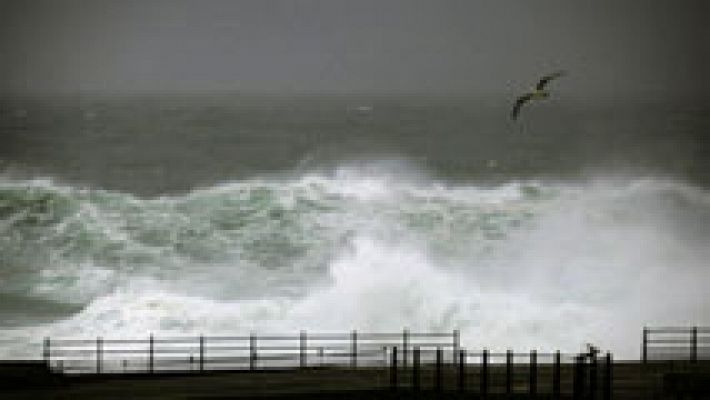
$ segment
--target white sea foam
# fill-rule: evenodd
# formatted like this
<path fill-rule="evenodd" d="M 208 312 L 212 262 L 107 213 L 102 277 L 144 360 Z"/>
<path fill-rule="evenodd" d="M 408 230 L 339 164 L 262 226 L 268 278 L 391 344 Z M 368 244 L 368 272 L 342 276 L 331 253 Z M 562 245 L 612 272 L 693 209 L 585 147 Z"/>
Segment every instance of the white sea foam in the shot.
<path fill-rule="evenodd" d="M 391 175 L 350 170 L 331 174 L 311 174 L 288 180 L 265 179 L 227 183 L 181 196 L 144 200 L 120 194 L 62 187 L 56 191 L 79 206 L 47 227 L 32 228 L 52 230 L 53 240 L 45 240 L 57 262 L 27 276 L 33 294 L 64 301 L 59 294 L 77 297 L 85 309 L 51 323 L 0 331 L 3 338 L 37 343 L 42 336 L 144 336 L 151 332 L 160 335 L 314 331 L 398 331 L 405 327 L 415 331 L 462 331 L 462 344 L 472 347 L 577 350 L 590 341 L 623 357 L 636 357 L 642 325 L 706 324 L 710 309 L 703 289 L 710 275 L 705 264 L 710 257 L 710 192 L 673 180 L 651 179 L 598 180 L 574 183 L 520 182 L 495 186 L 447 185 L 422 178 L 397 180 Z M 13 244 L 35 237 L 17 227 L 19 212 L 37 211 L 22 205 L 9 217 L 20 234 Z M 30 347 L 4 347 L 4 356 L 14 356 Z M 52 183 L 43 183 L 39 189 L 54 193 Z"/>

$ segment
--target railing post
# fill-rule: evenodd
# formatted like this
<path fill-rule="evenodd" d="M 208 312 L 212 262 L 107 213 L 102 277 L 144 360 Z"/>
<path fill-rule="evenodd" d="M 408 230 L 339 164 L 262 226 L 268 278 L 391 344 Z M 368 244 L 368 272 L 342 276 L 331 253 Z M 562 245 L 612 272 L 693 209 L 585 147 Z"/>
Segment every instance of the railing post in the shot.
<path fill-rule="evenodd" d="M 582 373 L 581 368 L 580 356 L 576 355 L 574 359 L 573 379 L 572 396 L 573 400 L 581 400 L 582 396 L 580 392 L 580 382 Z"/>
<path fill-rule="evenodd" d="M 513 353 L 510 349 L 506 351 L 506 394 L 511 396 L 512 392 L 513 372 Z"/>
<path fill-rule="evenodd" d="M 553 399 L 559 400 L 561 396 L 561 355 L 559 350 L 557 350 L 554 355 L 553 376 L 552 389 Z"/>
<path fill-rule="evenodd" d="M 354 330 L 351 333 L 351 367 L 356 369 L 357 365 L 357 354 L 358 350 L 357 339 L 357 332 L 358 331 Z"/>
<path fill-rule="evenodd" d="M 390 379 L 391 389 L 396 391 L 398 386 L 398 375 L 397 377 L 398 372 L 397 348 L 395 345 L 392 349 L 390 368 Z"/>
<path fill-rule="evenodd" d="M 443 351 L 441 347 L 437 347 L 436 352 L 436 356 L 435 379 L 435 388 L 436 392 L 442 392 L 442 365 Z"/>
<path fill-rule="evenodd" d="M 408 364 L 408 351 L 409 333 L 407 329 L 403 329 L 402 340 L 402 365 L 405 369 L 406 368 Z"/>
<path fill-rule="evenodd" d="M 420 381 L 420 347 L 413 347 L 413 370 L 412 383 L 414 391 L 418 392 L 421 388 Z"/>
<path fill-rule="evenodd" d="M 612 360 L 612 356 L 610 352 L 606 352 L 605 362 L 606 366 L 605 371 L 604 397 L 604 400 L 611 400 L 612 396 L 612 389 L 613 391 L 612 381 L 613 377 L 612 372 L 613 365 Z"/>
<path fill-rule="evenodd" d="M 465 386 L 465 367 L 466 349 L 459 349 L 458 366 L 458 389 L 460 393 L 464 392 Z"/>
<path fill-rule="evenodd" d="M 257 354 L 257 339 L 256 334 L 252 332 L 251 334 L 250 332 L 249 343 L 249 350 L 250 354 L 249 359 L 249 369 L 251 370 L 255 370 L 256 368 Z"/>
<path fill-rule="evenodd" d="M 149 336 L 149 340 L 148 369 L 151 374 L 154 372 L 154 337 L 152 333 Z"/>
<path fill-rule="evenodd" d="M 299 337 L 299 362 L 300 368 L 305 368 L 307 365 L 307 335 L 306 331 L 301 331 Z"/>
<path fill-rule="evenodd" d="M 597 357 L 595 351 L 591 351 L 589 355 L 589 400 L 596 400 L 597 396 L 598 381 L 597 364 Z"/>
<path fill-rule="evenodd" d="M 487 398 L 488 392 L 488 363 L 489 353 L 487 349 L 484 349 L 482 355 L 481 366 L 480 389 L 480 393 L 482 398 Z"/>
<path fill-rule="evenodd" d="M 452 336 L 453 341 L 452 346 L 453 346 L 452 355 L 452 363 L 456 364 L 456 360 L 458 355 L 458 351 L 460 347 L 460 333 L 458 329 L 454 329 Z"/>
<path fill-rule="evenodd" d="M 698 329 L 697 327 L 693 327 L 691 333 L 691 352 L 690 357 L 691 355 L 690 361 L 694 364 L 697 360 Z"/>
<path fill-rule="evenodd" d="M 530 396 L 534 398 L 537 394 L 537 350 L 530 350 L 529 371 L 529 392 Z"/>
<path fill-rule="evenodd" d="M 102 339 L 101 337 L 97 337 L 96 342 L 96 373 L 99 374 L 101 373 L 102 361 Z"/>
<path fill-rule="evenodd" d="M 642 338 L 642 363 L 645 364 L 647 363 L 648 347 L 648 341 L 649 331 L 648 327 L 644 327 L 643 329 Z"/>
<path fill-rule="evenodd" d="M 577 355 L 575 358 L 574 374 L 573 383 L 573 400 L 580 400 L 584 398 L 585 388 L 585 370 L 584 355 Z"/>
<path fill-rule="evenodd" d="M 204 358 L 205 349 L 204 340 L 204 336 L 201 334 L 199 338 L 199 371 L 202 372 L 204 371 Z"/>
<path fill-rule="evenodd" d="M 48 369 L 52 366 L 50 364 L 51 360 L 51 344 L 50 339 L 49 337 L 45 337 L 43 343 L 43 359 Z"/>

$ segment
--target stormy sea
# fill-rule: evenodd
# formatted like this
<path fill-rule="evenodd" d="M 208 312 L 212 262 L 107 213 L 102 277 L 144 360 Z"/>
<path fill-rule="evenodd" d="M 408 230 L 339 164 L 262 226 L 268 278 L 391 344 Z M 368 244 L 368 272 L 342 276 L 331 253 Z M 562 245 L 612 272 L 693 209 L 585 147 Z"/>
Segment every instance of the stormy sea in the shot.
<path fill-rule="evenodd" d="M 399 332 L 404 328 L 421 332 L 461 331 L 461 345 L 471 348 L 578 351 L 591 342 L 621 358 L 637 358 L 643 325 L 699 325 L 710 322 L 706 288 L 710 279 L 710 139 L 710 110 L 691 103 L 633 104 L 612 102 L 534 105 L 519 122 L 508 119 L 508 105 L 474 98 L 421 96 L 244 96 L 240 95 L 122 96 L 3 97 L 0 106 L 0 276 L 0 358 L 39 358 L 42 337 L 90 338 L 98 336 L 124 338 L 256 332 Z"/>

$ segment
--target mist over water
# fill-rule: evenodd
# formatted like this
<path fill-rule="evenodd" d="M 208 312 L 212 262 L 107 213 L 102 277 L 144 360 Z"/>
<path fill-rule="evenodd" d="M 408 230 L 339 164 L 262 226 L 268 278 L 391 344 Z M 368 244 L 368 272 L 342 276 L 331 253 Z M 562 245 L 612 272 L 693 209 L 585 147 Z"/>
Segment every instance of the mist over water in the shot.
<path fill-rule="evenodd" d="M 15 139 L 1 154 L 8 166 L 0 182 L 0 357 L 37 357 L 42 336 L 67 337 L 171 335 L 309 331 L 445 331 L 461 329 L 463 346 L 574 351 L 591 341 L 623 358 L 637 356 L 642 325 L 701 325 L 710 313 L 703 287 L 710 277 L 706 263 L 710 256 L 710 195 L 702 177 L 702 152 L 692 153 L 693 140 L 706 123 L 697 111 L 667 112 L 664 126 L 628 117 L 625 124 L 602 114 L 579 121 L 574 111 L 563 112 L 558 120 L 531 117 L 524 127 L 509 127 L 498 121 L 496 108 L 472 103 L 367 101 L 360 98 L 332 102 L 307 101 L 195 104 L 85 103 L 51 107 L 17 103 L 3 109 L 3 129 Z M 676 135 L 673 148 L 666 148 L 662 133 L 670 128 Z M 615 167 L 623 154 L 631 161 L 622 173 Z M 649 138 L 633 148 L 631 138 Z M 357 108 L 374 103 L 370 112 Z"/>

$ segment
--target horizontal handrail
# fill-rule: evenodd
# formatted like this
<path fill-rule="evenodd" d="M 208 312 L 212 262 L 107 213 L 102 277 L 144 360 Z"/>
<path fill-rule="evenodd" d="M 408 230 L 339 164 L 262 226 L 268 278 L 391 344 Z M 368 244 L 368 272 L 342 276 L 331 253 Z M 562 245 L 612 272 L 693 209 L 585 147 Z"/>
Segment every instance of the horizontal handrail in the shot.
<path fill-rule="evenodd" d="M 340 363 L 345 363 L 356 366 L 359 359 L 368 363 L 375 359 L 386 359 L 388 353 L 395 347 L 402 349 L 406 357 L 416 347 L 422 349 L 447 349 L 452 360 L 459 346 L 459 331 L 447 333 L 423 333 L 404 330 L 398 333 L 359 332 L 355 331 L 344 333 L 311 333 L 304 331 L 291 334 L 256 333 L 237 335 L 195 335 L 179 337 L 158 337 L 151 335 L 146 338 L 107 338 L 85 339 L 63 338 L 44 338 L 43 357 L 48 364 L 60 365 L 64 368 L 63 362 L 93 364 L 97 373 L 101 373 L 103 366 L 120 364 L 125 368 L 129 360 L 134 367 L 138 359 L 145 359 L 145 368 L 150 372 L 165 359 L 182 359 L 188 365 L 199 364 L 200 369 L 218 359 L 228 359 L 234 362 L 248 365 L 251 370 L 261 363 L 271 360 L 282 360 L 295 361 L 302 367 L 315 358 L 319 362 L 324 360 L 331 361 L 338 359 Z"/>
<path fill-rule="evenodd" d="M 642 335 L 641 358 L 644 363 L 651 359 L 660 360 L 681 359 L 687 359 L 692 362 L 696 362 L 699 357 L 706 358 L 710 355 L 706 350 L 710 348 L 710 327 L 644 327 Z"/>
<path fill-rule="evenodd" d="M 691 333 L 694 329 L 691 327 L 649 327 L 645 329 L 647 329 L 649 333 Z M 697 327 L 697 333 L 710 333 L 710 327 Z"/>

